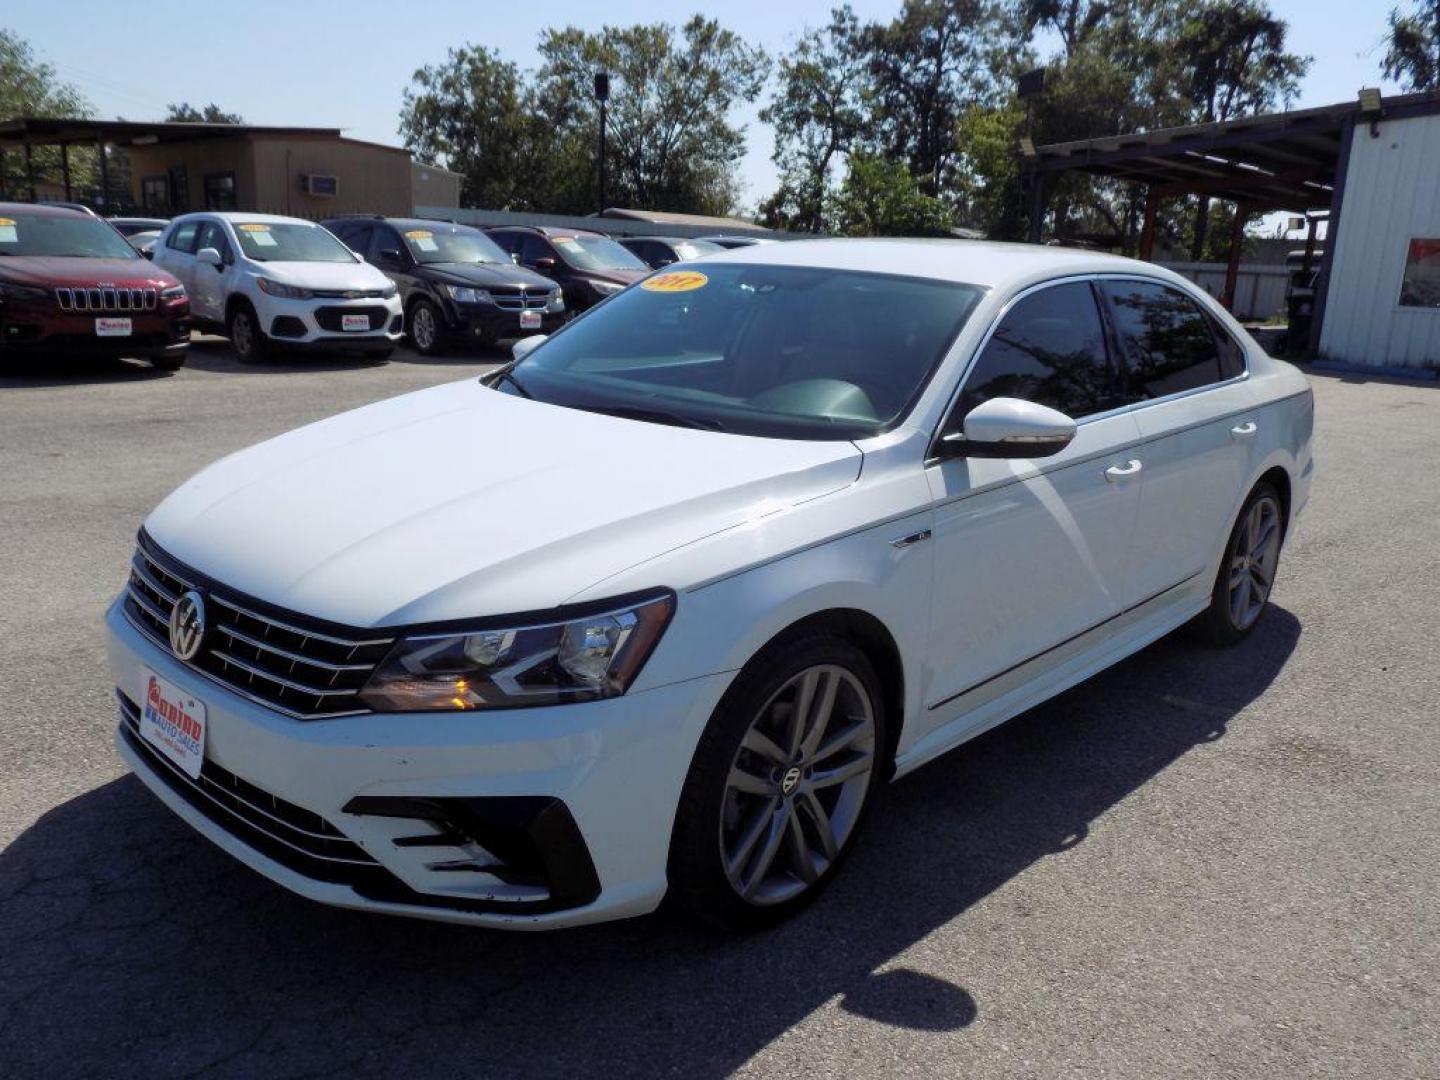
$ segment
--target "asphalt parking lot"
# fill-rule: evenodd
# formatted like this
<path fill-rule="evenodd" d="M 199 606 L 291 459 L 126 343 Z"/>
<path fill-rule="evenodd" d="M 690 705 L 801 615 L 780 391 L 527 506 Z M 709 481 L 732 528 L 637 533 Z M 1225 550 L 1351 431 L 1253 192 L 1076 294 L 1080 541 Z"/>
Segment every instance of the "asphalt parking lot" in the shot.
<path fill-rule="evenodd" d="M 1217 652 L 1178 634 L 897 784 L 836 888 L 800 919 L 762 936 L 725 940 L 671 915 L 547 935 L 510 935 L 333 911 L 287 894 L 210 847 L 125 773 L 110 746 L 115 710 L 103 664 L 101 613 L 122 584 L 137 524 L 162 495 L 203 464 L 273 433 L 374 399 L 473 374 L 503 357 L 237 365 L 222 342 L 205 342 L 176 376 L 110 367 L 0 369 L 0 1005 L 0 1075 L 15 1076 L 253 1077 L 662 1075 L 1255 1076 L 1435 1077 L 1440 1074 L 1440 1027 L 1433 1019 L 1440 976 L 1440 584 L 1440 387 L 1317 377 L 1319 464 L 1313 500 L 1283 558 L 1272 611 L 1245 647 Z"/>

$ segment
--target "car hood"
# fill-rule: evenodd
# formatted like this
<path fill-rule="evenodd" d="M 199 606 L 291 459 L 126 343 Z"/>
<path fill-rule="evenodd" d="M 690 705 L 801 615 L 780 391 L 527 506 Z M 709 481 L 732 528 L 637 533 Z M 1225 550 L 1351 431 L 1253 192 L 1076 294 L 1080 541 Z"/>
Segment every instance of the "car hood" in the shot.
<path fill-rule="evenodd" d="M 92 286 L 100 282 L 118 286 L 168 288 L 178 284 L 178 280 L 166 271 L 143 259 L 76 258 L 45 256 L 12 256 L 0 260 L 0 279 L 18 284 L 46 287 L 84 285 Z"/>
<path fill-rule="evenodd" d="M 424 265 L 423 270 L 427 276 L 444 283 L 485 286 L 498 285 L 511 285 L 550 290 L 555 287 L 554 282 L 538 274 L 512 264 L 433 263 Z"/>
<path fill-rule="evenodd" d="M 736 528 L 851 485 L 859 475 L 861 452 L 850 442 L 779 440 L 673 427 L 579 411 L 516 397 L 468 381 L 406 395 L 307 426 L 223 459 L 179 487 L 149 517 L 145 530 L 166 552 L 221 583 L 291 610 L 357 627 L 396 625 L 549 609 L 613 576 L 705 537 Z M 684 588 L 689 582 L 665 580 L 663 563 L 657 563 L 653 585 Z"/>
<path fill-rule="evenodd" d="M 314 289 L 337 290 L 369 290 L 386 288 L 392 283 L 378 268 L 367 263 L 338 263 L 276 260 L 263 262 L 251 261 L 249 265 L 255 273 L 288 284 Z"/>

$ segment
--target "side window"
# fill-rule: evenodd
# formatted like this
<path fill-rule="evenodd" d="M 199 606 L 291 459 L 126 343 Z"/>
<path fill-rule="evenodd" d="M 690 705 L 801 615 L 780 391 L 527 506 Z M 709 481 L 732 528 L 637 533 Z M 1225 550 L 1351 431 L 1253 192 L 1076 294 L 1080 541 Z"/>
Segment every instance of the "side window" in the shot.
<path fill-rule="evenodd" d="M 555 254 L 548 242 L 540 236 L 531 234 L 523 236 L 520 259 L 521 264 L 533 267 L 540 258 L 555 258 Z"/>
<path fill-rule="evenodd" d="M 1244 373 L 1246 369 L 1246 360 L 1243 348 L 1229 332 L 1212 316 L 1207 313 L 1206 318 L 1210 326 L 1218 347 L 1222 379 L 1234 378 Z"/>
<path fill-rule="evenodd" d="M 958 428 L 964 416 L 979 404 L 996 397 L 1013 397 L 1052 407 L 1076 419 L 1111 409 L 1124 403 L 1115 371 L 1109 363 L 1103 326 L 1091 285 L 1082 282 L 1051 286 L 1020 299 L 1003 318 L 970 371 L 952 417 L 950 428 Z"/>
<path fill-rule="evenodd" d="M 1200 387 L 1221 380 L 1220 351 L 1207 318 L 1189 297 L 1175 289 L 1157 283 L 1107 279 L 1100 286 L 1110 303 L 1118 337 L 1129 362 L 1130 400 L 1146 400 Z"/>
<path fill-rule="evenodd" d="M 192 253 L 196 252 L 196 241 L 199 222 L 189 221 L 177 225 L 170 234 L 166 243 L 167 247 L 177 251 Z"/>
<path fill-rule="evenodd" d="M 371 262 L 378 262 L 382 252 L 389 251 L 397 253 L 400 263 L 406 263 L 406 248 L 398 234 L 391 228 L 387 226 L 375 226 L 370 246 L 371 250 L 370 258 Z"/>
<path fill-rule="evenodd" d="M 513 256 L 518 249 L 518 239 L 516 234 L 507 232 L 495 232 L 486 234 L 508 254 Z"/>
<path fill-rule="evenodd" d="M 373 226 L 366 224 L 349 224 L 340 238 L 354 252 L 367 257 L 370 241 L 373 231 Z"/>
<path fill-rule="evenodd" d="M 212 221 L 204 221 L 200 226 L 195 244 L 195 250 L 201 250 L 208 247 L 213 247 L 219 252 L 227 265 L 232 264 L 234 260 L 232 248 L 222 226 Z"/>

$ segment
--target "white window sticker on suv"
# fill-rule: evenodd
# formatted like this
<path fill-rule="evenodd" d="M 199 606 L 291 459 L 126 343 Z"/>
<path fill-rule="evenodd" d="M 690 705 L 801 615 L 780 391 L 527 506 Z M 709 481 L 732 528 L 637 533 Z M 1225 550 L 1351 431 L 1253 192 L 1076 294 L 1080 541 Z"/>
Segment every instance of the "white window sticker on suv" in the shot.
<path fill-rule="evenodd" d="M 0 243 L 4 243 L 9 244 L 18 243 L 18 237 L 16 223 L 13 219 L 4 218 L 0 218 Z"/>

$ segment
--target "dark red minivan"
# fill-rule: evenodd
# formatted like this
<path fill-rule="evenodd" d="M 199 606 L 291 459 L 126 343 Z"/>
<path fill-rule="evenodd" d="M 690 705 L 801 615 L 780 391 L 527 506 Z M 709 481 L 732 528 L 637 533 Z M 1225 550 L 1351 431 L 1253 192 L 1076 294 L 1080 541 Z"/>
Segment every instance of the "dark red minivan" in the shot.
<path fill-rule="evenodd" d="M 0 360 L 14 356 L 77 354 L 147 359 L 155 367 L 174 370 L 182 365 L 189 342 L 189 302 L 182 284 L 173 276 L 139 255 L 111 225 L 79 210 L 44 205 L 0 202 Z"/>

